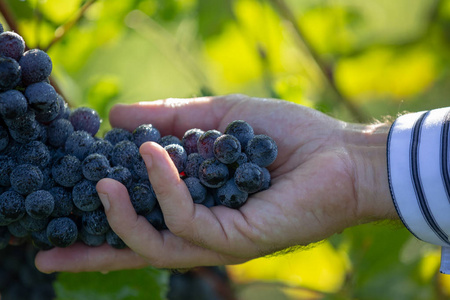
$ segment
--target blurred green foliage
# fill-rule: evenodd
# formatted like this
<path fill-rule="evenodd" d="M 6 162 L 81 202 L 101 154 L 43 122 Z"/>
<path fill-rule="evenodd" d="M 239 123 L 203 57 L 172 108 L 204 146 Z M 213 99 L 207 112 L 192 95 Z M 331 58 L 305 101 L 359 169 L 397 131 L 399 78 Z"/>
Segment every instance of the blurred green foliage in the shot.
<path fill-rule="evenodd" d="M 371 1 L 349 0 L 147 0 L 2 0 L 2 22 L 6 28 L 19 32 L 25 39 L 28 47 L 46 49 L 54 62 L 53 80 L 68 102 L 75 106 L 85 105 L 96 109 L 103 118 L 103 130 L 108 129 L 108 110 L 116 103 L 127 103 L 173 97 L 191 97 L 232 93 L 242 93 L 260 97 L 275 97 L 313 107 L 333 116 L 349 121 L 363 120 L 368 122 L 408 111 L 416 111 L 447 106 L 450 87 L 450 0 L 375 0 Z M 295 264 L 284 266 L 284 274 L 266 272 L 264 276 L 255 271 L 269 266 L 263 261 L 230 269 L 234 277 L 237 292 L 242 299 L 263 299 L 275 295 L 280 299 L 444 299 L 450 296 L 450 280 L 438 273 L 439 253 L 437 248 L 417 241 L 402 227 L 383 224 L 369 224 L 350 229 L 320 245 L 295 256 Z M 90 294 L 88 282 L 116 280 L 104 275 L 62 274 L 56 286 L 60 297 L 65 298 L 70 291 L 79 291 L 73 298 Z M 164 290 L 164 281 L 148 279 Z M 128 288 L 125 279 L 122 291 Z"/>

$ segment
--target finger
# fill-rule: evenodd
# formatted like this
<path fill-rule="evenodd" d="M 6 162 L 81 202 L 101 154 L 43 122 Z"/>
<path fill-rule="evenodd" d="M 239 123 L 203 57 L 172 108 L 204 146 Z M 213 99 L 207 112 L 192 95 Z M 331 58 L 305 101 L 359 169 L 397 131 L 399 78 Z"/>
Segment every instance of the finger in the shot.
<path fill-rule="evenodd" d="M 201 265 L 216 265 L 236 261 L 236 259 L 231 257 L 225 257 L 218 253 L 196 246 L 181 238 L 175 236 L 167 230 L 159 232 L 142 216 L 137 215 L 129 199 L 127 189 L 120 183 L 111 179 L 102 179 L 97 185 L 97 190 L 102 201 L 110 226 L 114 231 L 132 250 L 146 259 L 153 267 L 178 268 L 191 267 Z"/>
<path fill-rule="evenodd" d="M 67 248 L 56 248 L 46 251 L 41 251 L 36 255 L 35 262 L 36 267 L 42 272 L 47 273 L 68 271 L 69 272 L 104 271 L 110 271 L 126 269 L 136 269 L 148 266 L 149 262 L 130 249 L 115 249 L 107 244 L 96 247 L 91 247 L 81 243 L 77 243 Z"/>
<path fill-rule="evenodd" d="M 145 244 L 149 241 L 146 239 L 142 242 L 141 237 L 146 236 L 157 236 L 158 233 L 154 227 L 142 216 L 137 215 L 135 210 L 131 203 L 128 192 L 125 186 L 116 180 L 106 178 L 101 180 L 97 184 L 97 190 L 105 210 L 109 224 L 115 233 L 130 247 L 138 253 L 145 253 Z"/>
<path fill-rule="evenodd" d="M 142 144 L 140 151 L 148 169 L 149 178 L 156 195 L 164 216 L 166 224 L 172 233 L 197 245 L 223 253 L 227 254 L 238 253 L 242 255 L 250 255 L 255 253 L 255 246 L 250 233 L 252 232 L 251 228 L 239 210 L 230 209 L 225 207 L 214 207 L 210 209 L 203 205 L 194 203 L 185 184 L 180 178 L 177 170 L 167 153 L 161 146 L 155 143 L 150 142 Z M 244 234 L 249 232 L 249 236 Z"/>
<path fill-rule="evenodd" d="M 222 98 L 206 98 L 184 99 L 170 99 L 147 102 L 142 102 L 130 105 L 115 105 L 110 111 L 110 122 L 113 127 L 117 127 L 124 128 L 131 131 L 141 124 L 152 124 L 164 135 L 171 134 L 180 137 L 189 129 L 194 128 L 199 128 L 204 130 L 215 129 L 219 128 L 220 123 L 223 117 L 236 102 L 237 98 L 228 99 L 222 102 Z"/>

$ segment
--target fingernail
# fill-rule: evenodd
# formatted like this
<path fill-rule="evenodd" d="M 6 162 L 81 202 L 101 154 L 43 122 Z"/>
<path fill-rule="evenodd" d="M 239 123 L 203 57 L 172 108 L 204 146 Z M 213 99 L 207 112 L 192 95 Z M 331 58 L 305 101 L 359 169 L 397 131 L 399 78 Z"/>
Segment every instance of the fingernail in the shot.
<path fill-rule="evenodd" d="M 100 199 L 102 203 L 105 210 L 106 211 L 108 211 L 110 207 L 109 199 L 107 194 L 102 193 L 98 193 Z"/>

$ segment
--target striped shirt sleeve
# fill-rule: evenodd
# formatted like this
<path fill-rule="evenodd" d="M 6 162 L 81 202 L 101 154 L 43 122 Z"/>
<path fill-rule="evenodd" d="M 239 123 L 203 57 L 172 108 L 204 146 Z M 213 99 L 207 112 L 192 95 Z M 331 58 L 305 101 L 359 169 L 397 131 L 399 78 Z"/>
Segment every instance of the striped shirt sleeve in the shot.
<path fill-rule="evenodd" d="M 414 236 L 423 241 L 442 246 L 441 273 L 450 273 L 450 198 L 449 145 L 450 107 L 432 110 L 408 114 L 401 116 L 395 120 L 390 130 L 387 143 L 388 178 L 392 197 L 398 214 L 403 223 Z"/>

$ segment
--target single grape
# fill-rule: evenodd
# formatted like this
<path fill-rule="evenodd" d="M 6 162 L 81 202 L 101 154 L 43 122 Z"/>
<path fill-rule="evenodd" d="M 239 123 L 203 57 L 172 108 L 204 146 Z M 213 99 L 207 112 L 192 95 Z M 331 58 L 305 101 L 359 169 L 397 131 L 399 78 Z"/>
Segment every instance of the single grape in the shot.
<path fill-rule="evenodd" d="M 68 137 L 74 132 L 74 128 L 72 124 L 69 120 L 61 118 L 57 119 L 49 124 L 47 134 L 48 132 L 48 142 L 51 146 L 58 147 L 63 147 Z"/>
<path fill-rule="evenodd" d="M 207 159 L 203 161 L 199 168 L 199 178 L 202 183 L 206 186 L 210 188 L 218 188 L 226 183 L 229 176 L 229 172 L 227 166 L 219 161 L 215 158 L 210 158 L 212 159 Z"/>
<path fill-rule="evenodd" d="M 98 139 L 94 141 L 89 150 L 88 154 L 93 154 L 95 153 L 100 154 L 104 156 L 110 160 L 112 151 L 114 147 L 110 141 L 103 139 Z"/>
<path fill-rule="evenodd" d="M 233 179 L 229 179 L 222 187 L 218 188 L 216 193 L 216 197 L 220 204 L 232 208 L 236 209 L 240 207 L 245 204 L 248 198 L 248 193 L 240 190 Z"/>
<path fill-rule="evenodd" d="M 119 142 L 114 146 L 111 156 L 111 161 L 113 166 L 117 166 L 120 165 L 129 169 L 129 170 L 133 169 L 133 164 L 135 159 L 140 155 L 139 150 L 135 143 L 127 140 Z"/>
<path fill-rule="evenodd" d="M 132 133 L 134 142 L 138 148 L 144 143 L 150 141 L 158 143 L 161 139 L 161 135 L 158 129 L 156 129 L 153 125 L 149 124 L 145 124 L 138 126 Z"/>
<path fill-rule="evenodd" d="M 38 190 L 31 193 L 25 198 L 25 208 L 27 213 L 32 217 L 36 219 L 42 219 L 46 218 L 50 216 L 54 209 L 55 203 L 54 199 L 51 193 L 47 191 L 43 190 Z"/>
<path fill-rule="evenodd" d="M 277 145 L 274 140 L 270 137 L 266 135 L 261 134 L 255 136 L 249 141 L 245 151 L 247 155 L 249 160 L 254 163 L 261 167 L 266 167 L 273 163 L 276 158 L 278 153 L 278 149 Z"/>
<path fill-rule="evenodd" d="M 93 109 L 88 107 L 80 107 L 73 110 L 69 116 L 69 120 L 72 124 L 76 132 L 80 130 L 87 132 L 93 136 L 97 133 L 100 127 L 101 121 L 99 114 Z"/>
<path fill-rule="evenodd" d="M 137 214 L 143 215 L 147 214 L 156 206 L 157 200 L 150 186 L 146 184 L 142 183 L 138 183 L 133 185 L 129 192 L 130 194 L 130 200 Z"/>
<path fill-rule="evenodd" d="M 222 135 L 222 133 L 216 130 L 208 130 L 203 133 L 199 138 L 197 144 L 198 153 L 205 159 L 212 158 L 214 157 L 214 150 L 213 152 L 214 144 L 215 140 Z"/>
<path fill-rule="evenodd" d="M 167 151 L 167 152 L 172 160 L 177 169 L 179 173 L 183 171 L 184 171 L 186 165 L 187 157 L 187 153 L 183 147 L 179 145 L 175 144 L 171 144 L 163 148 Z"/>
<path fill-rule="evenodd" d="M 194 203 L 199 204 L 203 203 L 206 199 L 207 191 L 206 187 L 204 186 L 198 178 L 194 177 L 189 177 L 184 179 L 184 183 L 185 183 L 189 191 Z"/>
<path fill-rule="evenodd" d="M 262 168 L 257 165 L 253 163 L 244 163 L 236 169 L 234 176 L 234 180 L 238 188 L 242 191 L 248 193 L 254 193 L 261 189 L 263 185 L 264 175 Z"/>
<path fill-rule="evenodd" d="M 110 142 L 113 146 L 117 144 L 117 143 L 125 140 L 132 141 L 133 138 L 132 133 L 124 129 L 120 128 L 113 128 L 107 132 L 106 133 L 104 137 L 104 139 Z"/>
<path fill-rule="evenodd" d="M 53 197 L 55 203 L 53 212 L 51 214 L 52 217 L 61 217 L 70 215 L 74 207 L 73 203 L 72 198 L 71 190 L 67 188 L 60 186 L 54 186 L 48 190 Z"/>
<path fill-rule="evenodd" d="M 78 183 L 74 186 L 72 192 L 73 202 L 76 207 L 82 211 L 93 211 L 97 209 L 101 206 L 101 202 L 96 190 L 96 183 L 85 179 Z"/>
<path fill-rule="evenodd" d="M 62 217 L 60 218 L 56 218 L 51 220 L 47 226 L 46 231 L 47 237 L 51 244 L 55 246 L 64 248 L 69 246 L 73 244 L 77 239 L 78 235 L 78 231 L 76 223 L 71 219 L 67 217 Z"/>
<path fill-rule="evenodd" d="M 9 132 L 12 138 L 16 141 L 20 143 L 27 143 L 31 141 L 36 140 L 39 136 L 41 132 L 41 128 L 36 120 L 35 116 L 35 112 L 30 108 L 26 113 L 17 117 L 13 119 L 3 119 L 9 128 Z"/>
<path fill-rule="evenodd" d="M 52 68 L 52 62 L 48 54 L 41 50 L 37 49 L 32 49 L 25 52 L 19 61 L 22 71 L 22 81 L 25 85 L 29 85 L 35 83 L 44 81 L 51 74 Z"/>
<path fill-rule="evenodd" d="M 94 181 L 98 181 L 101 179 L 106 177 L 108 173 L 110 168 L 110 164 L 107 158 L 100 154 L 89 154 L 83 161 L 81 166 L 84 177 L 89 180 Z"/>
<path fill-rule="evenodd" d="M 224 132 L 226 134 L 232 135 L 238 139 L 241 145 L 242 149 L 245 149 L 247 145 L 248 141 L 254 137 L 254 130 L 250 124 L 242 120 L 235 120 L 228 124 Z"/>
<path fill-rule="evenodd" d="M 20 83 L 21 77 L 22 72 L 20 67 L 16 60 L 12 58 L 0 56 L 0 92 L 2 92 L 13 89 Z"/>
<path fill-rule="evenodd" d="M 28 104 L 27 100 L 24 95 L 20 91 L 16 90 L 8 90 L 0 94 L 0 114 L 2 118 L 8 119 L 12 119 L 17 117 L 26 113 L 28 108 Z"/>
<path fill-rule="evenodd" d="M 6 57 L 10 57 L 18 61 L 24 53 L 25 47 L 25 43 L 23 39 L 20 35 L 16 33 L 11 31 L 7 31 L 0 34 L 0 55 Z"/>
<path fill-rule="evenodd" d="M 188 155 L 192 153 L 198 152 L 197 144 L 200 137 L 204 132 L 203 130 L 197 128 L 193 128 L 186 131 L 181 141 L 182 142 L 182 146 L 184 147 L 187 154 Z"/>
<path fill-rule="evenodd" d="M 62 186 L 67 187 L 72 187 L 83 178 L 80 160 L 76 157 L 71 155 L 65 155 L 56 159 L 52 167 L 52 174 L 53 178 L 56 182 Z"/>
<path fill-rule="evenodd" d="M 43 116 L 47 116 L 47 118 L 39 121 L 47 122 L 52 120 L 56 118 L 59 112 L 58 95 L 53 87 L 49 84 L 45 82 L 38 82 L 30 85 L 26 88 L 24 94 L 31 108 L 35 111 L 37 115 Z"/>
<path fill-rule="evenodd" d="M 199 168 L 201 164 L 205 159 L 198 153 L 191 153 L 187 158 L 186 165 L 184 171 L 188 177 L 199 177 Z"/>
<path fill-rule="evenodd" d="M 20 194 L 14 191 L 10 190 L 5 192 L 0 195 L 0 214 L 1 216 L 10 220 L 14 220 L 14 221 L 18 220 L 24 216 L 26 212 L 25 207 L 25 198 Z"/>
<path fill-rule="evenodd" d="M 88 155 L 90 148 L 93 144 L 95 140 L 88 132 L 84 131 L 74 131 L 66 140 L 64 148 L 67 154 L 72 155 L 76 157 L 81 161 Z"/>
<path fill-rule="evenodd" d="M 51 157 L 50 152 L 46 145 L 39 141 L 32 141 L 22 146 L 17 154 L 17 160 L 19 164 L 31 164 L 36 166 L 40 168 L 45 168 L 50 162 Z"/>
<path fill-rule="evenodd" d="M 178 137 L 171 135 L 167 135 L 160 138 L 159 143 L 163 148 L 168 145 L 173 144 L 177 144 L 182 146 L 182 142 L 181 141 Z"/>
<path fill-rule="evenodd" d="M 110 230 L 110 227 L 105 213 L 103 209 L 95 209 L 97 210 L 87 212 L 83 212 L 81 219 L 81 223 L 85 231 L 90 234 L 95 235 L 102 235 L 106 234 L 106 232 Z"/>
<path fill-rule="evenodd" d="M 219 161 L 225 164 L 230 164 L 234 162 L 239 158 L 241 151 L 241 145 L 238 139 L 232 135 L 224 134 L 216 139 L 214 143 L 213 149 L 214 155 Z"/>
<path fill-rule="evenodd" d="M 23 195 L 27 195 L 33 192 L 38 190 L 42 187 L 43 181 L 43 175 L 41 171 L 38 167 L 28 164 L 23 164 L 15 167 L 12 171 L 10 175 L 10 182 L 13 189 L 17 192 Z"/>
<path fill-rule="evenodd" d="M 110 178 L 118 181 L 124 185 L 125 187 L 130 188 L 132 184 L 132 175 L 128 168 L 119 165 L 111 168 L 106 178 Z"/>

